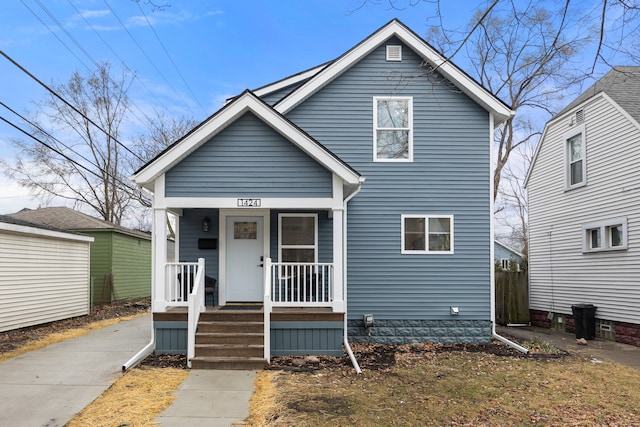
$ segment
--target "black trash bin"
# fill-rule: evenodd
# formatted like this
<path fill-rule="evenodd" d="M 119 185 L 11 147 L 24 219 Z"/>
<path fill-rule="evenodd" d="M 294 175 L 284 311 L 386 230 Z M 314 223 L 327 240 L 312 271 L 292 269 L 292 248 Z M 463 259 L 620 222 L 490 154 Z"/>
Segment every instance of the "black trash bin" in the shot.
<path fill-rule="evenodd" d="M 595 337 L 595 312 L 597 307 L 591 304 L 576 304 L 571 306 L 574 319 L 576 339 L 583 338 L 589 340 L 593 340 Z"/>

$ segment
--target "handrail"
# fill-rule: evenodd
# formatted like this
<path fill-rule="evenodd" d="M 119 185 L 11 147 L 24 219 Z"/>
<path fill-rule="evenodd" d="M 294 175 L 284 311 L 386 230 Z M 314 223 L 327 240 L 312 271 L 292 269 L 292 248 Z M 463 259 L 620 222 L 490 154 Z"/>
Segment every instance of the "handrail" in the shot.
<path fill-rule="evenodd" d="M 270 361 L 270 319 L 272 310 L 271 291 L 271 273 L 272 259 L 267 257 L 264 263 L 264 295 L 263 299 L 264 325 L 264 335 L 263 339 L 264 343 L 264 357 L 268 364 Z"/>
<path fill-rule="evenodd" d="M 188 300 L 188 309 L 187 362 L 189 368 L 191 368 L 191 361 L 195 356 L 195 335 L 197 330 L 197 326 L 199 321 L 200 313 L 205 310 L 205 288 L 205 262 L 204 258 L 199 258 L 198 260 L 195 278 L 193 287 L 189 293 Z"/>

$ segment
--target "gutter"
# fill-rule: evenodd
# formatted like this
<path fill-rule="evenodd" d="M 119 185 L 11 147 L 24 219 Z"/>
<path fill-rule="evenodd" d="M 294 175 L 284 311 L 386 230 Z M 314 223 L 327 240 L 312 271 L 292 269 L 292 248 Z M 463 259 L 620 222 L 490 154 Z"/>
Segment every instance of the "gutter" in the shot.
<path fill-rule="evenodd" d="M 344 200 L 343 223 L 343 297 L 344 307 L 343 344 L 348 354 L 352 364 L 358 375 L 362 374 L 361 370 L 348 341 L 347 326 L 347 206 L 348 202 L 360 192 L 362 183 L 365 179 L 362 179 L 356 190 Z"/>

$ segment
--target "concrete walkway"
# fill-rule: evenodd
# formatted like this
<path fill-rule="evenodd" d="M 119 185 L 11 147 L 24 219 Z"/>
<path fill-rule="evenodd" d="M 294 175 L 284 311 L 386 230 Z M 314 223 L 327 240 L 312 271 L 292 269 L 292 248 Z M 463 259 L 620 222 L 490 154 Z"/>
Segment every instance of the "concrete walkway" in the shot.
<path fill-rule="evenodd" d="M 43 349 L 32 351 L 0 363 L 0 426 L 25 427 L 62 427 L 76 414 L 94 400 L 120 376 L 122 365 L 149 342 L 151 332 L 150 315 L 146 315 L 92 332 L 87 335 L 47 346 Z"/>
<path fill-rule="evenodd" d="M 575 334 L 550 330 L 531 326 L 521 327 L 506 327 L 498 326 L 496 329 L 497 333 L 504 336 L 512 336 L 519 339 L 527 341 L 535 338 L 552 344 L 557 348 L 567 351 L 573 354 L 579 354 L 594 359 L 594 363 L 600 360 L 607 360 L 640 369 L 640 347 L 633 346 L 607 340 L 597 338 L 593 340 L 588 340 L 586 345 L 581 345 L 577 343 Z"/>
<path fill-rule="evenodd" d="M 254 390 L 254 381 L 258 371 L 224 370 L 192 370 L 189 375 L 181 384 L 174 394 L 176 398 L 171 407 L 155 419 L 164 427 L 205 427 L 224 427 L 244 425 L 242 421 L 249 415 L 249 400 Z"/>

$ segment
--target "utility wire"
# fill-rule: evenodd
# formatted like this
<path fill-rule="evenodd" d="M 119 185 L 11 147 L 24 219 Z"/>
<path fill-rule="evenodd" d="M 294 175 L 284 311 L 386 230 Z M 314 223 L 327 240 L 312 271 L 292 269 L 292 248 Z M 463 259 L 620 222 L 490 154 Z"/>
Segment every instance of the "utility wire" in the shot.
<path fill-rule="evenodd" d="M 56 142 L 82 159 L 87 162 L 93 167 L 99 170 L 103 170 L 108 177 L 117 181 L 126 188 L 130 188 L 129 186 L 116 175 L 115 175 L 105 168 L 101 168 L 96 161 L 89 159 L 82 154 L 67 145 L 57 138 L 52 135 L 47 131 L 40 126 L 19 113 L 4 103 L 5 102 L 0 101 L 0 105 L 15 115 L 28 124 Z M 99 177 L 102 179 L 104 177 Z"/>
<path fill-rule="evenodd" d="M 139 160 L 144 163 L 144 159 L 130 149 L 116 138 L 110 134 L 99 125 L 92 120 L 56 92 L 36 77 L 13 59 L 2 50 L 0 50 L 0 54 L 35 81 L 77 113 L 110 138 Z"/>
<path fill-rule="evenodd" d="M 159 105 L 162 105 L 165 110 L 169 110 L 166 106 L 156 95 L 156 94 L 147 87 L 142 80 L 138 78 L 137 74 L 132 70 L 113 48 L 100 34 L 93 26 L 89 20 L 83 15 L 71 1 L 72 0 L 67 0 L 69 4 L 73 7 L 78 14 L 105 45 L 118 60 L 120 61 L 122 65 L 145 90 L 156 100 Z M 150 122 L 152 121 L 148 115 L 134 103 L 133 103 L 136 107 L 146 119 Z"/>
<path fill-rule="evenodd" d="M 137 40 L 131 33 L 124 23 L 120 18 L 115 11 L 109 4 L 107 0 L 103 0 L 105 4 L 110 10 L 123 28 L 127 33 L 138 48 L 153 67 L 158 73 L 164 81 L 172 90 L 181 101 L 190 109 L 192 108 L 184 98 L 171 84 L 142 47 Z"/>
<path fill-rule="evenodd" d="M 43 11 L 44 11 L 63 33 L 65 33 L 67 36 L 94 65 L 96 68 L 100 67 L 98 63 L 85 48 L 84 49 L 74 36 L 70 34 L 62 24 L 44 4 L 39 0 L 35 0 Z M 36 13 L 22 0 L 21 1 L 22 3 L 50 32 L 93 76 L 97 78 L 94 70 L 86 65 L 75 53 Z M 150 122 L 152 120 L 145 113 L 143 110 L 134 103 L 132 103 L 141 114 Z M 132 75 L 137 79 L 136 75 L 123 63 L 123 64 Z M 132 114 L 141 122 L 140 118 L 131 111 Z M 76 9 L 80 15 L 88 23 L 82 14 Z M 68 0 L 71 5 L 75 8 L 72 3 Z"/>
<path fill-rule="evenodd" d="M 138 7 L 140 11 L 144 17 L 149 27 L 152 31 L 155 37 L 165 53 L 184 84 L 187 88 L 191 95 L 195 100 L 202 110 L 207 116 L 207 111 L 202 105 L 190 86 L 187 82 L 179 69 L 162 41 L 158 35 L 144 11 L 139 2 L 137 2 Z"/>
<path fill-rule="evenodd" d="M 33 14 L 35 18 L 39 20 L 60 43 L 79 61 L 85 68 L 90 69 L 70 47 L 51 29 L 23 0 L 20 0 L 23 5 Z"/>
<path fill-rule="evenodd" d="M 20 127 L 4 117 L 0 115 L 0 119 L 15 129 L 52 151 L 59 155 L 71 163 L 93 175 L 99 179 L 104 181 L 104 177 L 65 154 L 63 152 L 38 138 Z M 130 196 L 137 199 L 139 195 L 133 194 L 132 189 L 127 186 L 120 179 L 109 172 L 105 171 L 109 177 L 117 179 L 116 180 L 121 185 L 116 187 Z M 61 142 L 54 137 L 53 137 L 45 131 L 43 132 L 59 142 Z M 13 112 L 10 108 L 6 107 L 4 103 L 1 104 L 6 108 Z M 93 166 L 96 166 L 90 161 L 88 162 Z M 67 148 L 65 144 L 61 144 Z M 80 157 L 84 157 L 80 155 Z"/>

